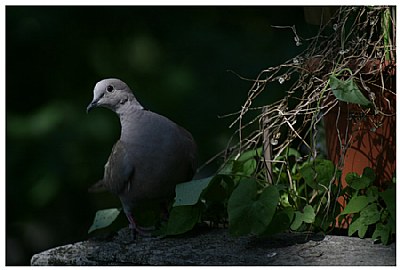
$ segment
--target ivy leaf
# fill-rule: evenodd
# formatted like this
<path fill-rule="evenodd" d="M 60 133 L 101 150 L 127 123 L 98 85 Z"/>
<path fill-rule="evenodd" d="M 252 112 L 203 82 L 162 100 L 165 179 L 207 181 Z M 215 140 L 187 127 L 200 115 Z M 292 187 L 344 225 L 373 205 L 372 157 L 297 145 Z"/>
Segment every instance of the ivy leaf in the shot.
<path fill-rule="evenodd" d="M 169 235 L 176 235 L 184 233 L 192 229 L 197 223 L 199 221 L 201 212 L 199 207 L 196 205 L 185 205 L 181 206 L 173 207 L 170 214 L 167 225 L 166 234 Z"/>
<path fill-rule="evenodd" d="M 176 186 L 176 196 L 175 201 L 173 206 L 195 205 L 198 201 L 202 192 L 208 185 L 213 178 L 213 176 L 198 180 L 194 180 L 187 182 L 181 183 Z"/>
<path fill-rule="evenodd" d="M 234 160 L 230 159 L 229 159 L 218 172 L 219 175 L 230 175 L 234 172 L 233 171 Z"/>
<path fill-rule="evenodd" d="M 288 149 L 287 147 L 283 153 L 285 153 L 281 155 L 277 157 L 276 156 L 276 160 L 283 160 L 287 157 L 291 157 L 292 156 L 296 158 L 300 158 L 301 156 L 300 151 L 299 153 L 296 149 L 292 148 L 289 147 Z"/>
<path fill-rule="evenodd" d="M 88 231 L 88 233 L 90 233 L 98 229 L 104 228 L 107 227 L 117 218 L 121 211 L 121 209 L 112 208 L 110 209 L 105 209 L 97 211 L 92 225 L 91 226 Z"/>
<path fill-rule="evenodd" d="M 293 157 L 300 158 L 301 156 L 301 155 L 297 150 L 293 148 L 289 148 L 287 154 L 288 158 L 290 156 L 295 156 Z"/>
<path fill-rule="evenodd" d="M 250 176 L 255 172 L 257 164 L 256 159 L 256 158 L 261 156 L 262 150 L 261 148 L 256 148 L 258 149 L 254 149 L 243 152 L 238 159 L 233 162 L 233 167 L 232 171 L 237 174 L 239 175 L 246 176 Z"/>
<path fill-rule="evenodd" d="M 242 179 L 237 187 L 236 187 L 228 201 L 228 209 L 229 229 L 230 233 L 237 236 L 251 233 L 260 234 L 265 231 L 265 230 L 273 218 L 279 199 L 279 193 L 275 186 L 270 186 L 266 188 L 258 195 L 258 183 L 253 179 Z"/>
<path fill-rule="evenodd" d="M 313 223 L 315 220 L 315 215 L 314 210 L 311 205 L 306 205 L 303 210 L 303 212 L 297 211 L 295 213 L 295 218 L 291 226 L 289 227 L 293 230 L 298 230 L 303 223 Z"/>
<path fill-rule="evenodd" d="M 362 175 L 363 177 L 367 177 L 370 181 L 371 184 L 375 181 L 376 177 L 376 175 L 373 169 L 369 167 L 365 167 L 367 168 L 364 168 Z"/>
<path fill-rule="evenodd" d="M 303 177 L 308 185 L 314 189 L 323 190 L 325 191 L 333 177 L 334 173 L 334 167 L 333 163 L 329 160 L 317 159 L 313 161 L 305 164 L 300 170 L 300 172 Z"/>
<path fill-rule="evenodd" d="M 356 173 L 352 172 L 347 174 L 345 180 L 346 178 L 346 183 L 352 188 L 356 190 L 364 189 L 368 187 L 374 182 L 376 178 L 376 174 L 375 173 L 371 168 L 367 167 L 363 170 L 363 174 L 360 176 Z"/>
<path fill-rule="evenodd" d="M 363 224 L 368 226 L 369 225 L 374 224 L 380 220 L 380 216 L 381 216 L 376 203 L 373 203 L 364 208 L 360 213 L 360 217 L 359 218 Z"/>
<path fill-rule="evenodd" d="M 396 216 L 396 192 L 395 188 L 389 188 L 382 192 L 380 192 L 380 196 L 382 197 L 389 212 L 392 217 L 395 218 Z"/>
<path fill-rule="evenodd" d="M 368 200 L 369 203 L 373 202 L 378 200 L 379 194 L 378 187 L 374 186 L 369 187 L 366 191 L 366 193 Z"/>
<path fill-rule="evenodd" d="M 376 226 L 376 228 L 372 236 L 372 239 L 377 240 L 375 239 L 380 239 L 384 245 L 388 245 L 389 243 L 390 238 L 391 234 L 391 229 L 389 225 L 388 227 L 388 224 L 385 225 L 380 222 Z"/>
<path fill-rule="evenodd" d="M 358 236 L 363 239 L 367 231 L 368 227 L 368 225 L 363 224 L 359 217 L 358 219 L 352 221 L 352 222 L 349 226 L 348 232 L 348 236 L 349 236 L 353 235 L 357 230 L 358 232 Z"/>
<path fill-rule="evenodd" d="M 260 157 L 262 153 L 262 149 L 260 146 L 259 148 L 250 150 L 248 150 L 242 153 L 238 159 L 238 161 L 245 161 L 255 157 Z"/>
<path fill-rule="evenodd" d="M 357 197 L 352 197 L 344 209 L 341 214 L 342 215 L 353 213 L 358 213 L 368 205 L 368 198 L 365 196 L 355 196 Z"/>
<path fill-rule="evenodd" d="M 352 78 L 350 78 L 346 80 L 342 80 L 338 79 L 335 75 L 330 75 L 329 84 L 335 97 L 339 100 L 360 105 L 367 106 L 371 105 L 371 103 L 362 93 L 355 82 Z"/>
<path fill-rule="evenodd" d="M 294 210 L 291 208 L 286 208 L 276 213 L 275 214 L 272 219 L 266 230 L 263 233 L 263 235 L 270 235 L 278 233 L 286 230 L 289 229 L 291 223 L 294 216 Z"/>

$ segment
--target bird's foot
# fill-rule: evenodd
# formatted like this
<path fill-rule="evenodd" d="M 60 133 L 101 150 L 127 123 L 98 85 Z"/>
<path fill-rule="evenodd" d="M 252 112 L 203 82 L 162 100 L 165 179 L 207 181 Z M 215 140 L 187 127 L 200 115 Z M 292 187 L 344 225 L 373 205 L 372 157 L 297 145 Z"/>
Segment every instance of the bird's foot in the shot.
<path fill-rule="evenodd" d="M 141 237 L 146 237 L 144 238 L 151 237 L 152 237 L 152 234 L 155 229 L 155 227 L 154 226 L 150 227 L 142 227 L 135 224 L 130 223 L 129 226 L 132 232 L 133 237 L 136 241 L 138 235 Z"/>

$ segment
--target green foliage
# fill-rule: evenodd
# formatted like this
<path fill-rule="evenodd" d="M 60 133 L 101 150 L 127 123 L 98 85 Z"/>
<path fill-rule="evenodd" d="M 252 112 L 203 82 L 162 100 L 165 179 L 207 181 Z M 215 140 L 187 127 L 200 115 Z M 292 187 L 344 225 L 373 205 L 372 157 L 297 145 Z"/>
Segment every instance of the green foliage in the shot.
<path fill-rule="evenodd" d="M 358 213 L 368 205 L 368 198 L 365 196 L 354 196 L 356 197 L 352 197 L 341 214 L 342 215 L 353 213 Z"/>
<path fill-rule="evenodd" d="M 295 218 L 293 222 L 290 227 L 293 230 L 298 230 L 303 223 L 308 223 L 310 224 L 314 222 L 315 220 L 315 215 L 313 207 L 310 205 L 306 205 L 303 210 L 303 212 L 297 211 L 295 213 Z"/>
<path fill-rule="evenodd" d="M 110 209 L 105 209 L 97 211 L 92 225 L 91 226 L 88 231 L 88 233 L 90 233 L 96 230 L 107 227 L 117 218 L 121 211 L 121 209 L 112 208 Z"/>
<path fill-rule="evenodd" d="M 346 176 L 346 183 L 352 188 L 356 190 L 364 189 L 371 185 L 376 177 L 376 176 L 372 169 L 370 168 L 365 168 L 365 169 L 362 175 L 360 177 L 358 174 L 354 173 L 348 173 Z"/>
<path fill-rule="evenodd" d="M 257 169 L 260 164 L 262 150 L 258 148 L 244 152 L 238 158 L 228 160 L 215 176 L 180 184 L 176 187 L 176 200 L 167 226 L 168 230 L 163 229 L 162 233 L 166 235 L 173 235 L 183 233 L 193 228 L 198 222 L 208 221 L 214 224 L 224 224 L 228 221 L 230 234 L 237 236 L 248 234 L 265 235 L 287 230 L 302 230 L 328 228 L 336 216 L 332 214 L 328 215 L 319 209 L 334 209 L 326 198 L 328 190 L 336 191 L 331 185 L 335 175 L 335 169 L 332 162 L 323 159 L 309 160 L 300 165 L 296 162 L 290 164 L 286 163 L 278 163 L 273 165 L 274 174 L 278 179 L 275 185 L 265 182 L 265 174 Z M 289 147 L 278 160 L 286 160 L 290 158 L 300 158 L 299 152 Z M 180 209 L 179 214 L 173 214 L 184 205 L 187 207 Z"/>
<path fill-rule="evenodd" d="M 375 240 L 379 240 L 385 245 L 390 243 L 391 237 L 395 232 L 395 189 L 394 185 L 382 192 L 379 192 L 377 187 L 372 184 L 376 178 L 375 174 L 371 168 L 365 168 L 362 175 L 359 175 L 355 173 L 348 173 L 346 176 L 346 181 L 348 185 L 344 191 L 351 198 L 342 212 L 340 216 L 346 216 L 352 214 L 347 218 L 351 220 L 348 230 L 348 235 L 350 236 L 357 232 L 360 238 L 364 238 L 369 229 L 373 230 L 372 238 Z"/>
<path fill-rule="evenodd" d="M 319 190 L 326 190 L 334 174 L 334 165 L 330 160 L 316 159 L 315 161 L 304 164 L 300 171 L 301 174 L 304 178 L 306 182 L 311 188 Z"/>
<path fill-rule="evenodd" d="M 172 208 L 169 219 L 167 224 L 167 228 L 165 234 L 168 235 L 176 235 L 184 233 L 192 229 L 200 219 L 201 212 L 199 207 L 195 205 L 185 205 L 183 206 L 177 206 Z"/>
<path fill-rule="evenodd" d="M 209 177 L 204 179 L 178 184 L 176 187 L 176 195 L 175 202 L 173 206 L 193 205 L 197 203 L 203 190 L 208 186 L 213 177 Z"/>
<path fill-rule="evenodd" d="M 348 230 L 349 237 L 357 232 L 359 237 L 365 237 L 370 228 L 374 229 L 372 237 L 380 240 L 385 244 L 389 243 L 392 235 L 395 231 L 395 188 L 391 187 L 381 193 L 373 183 L 376 176 L 371 168 L 365 168 L 362 175 L 354 173 L 348 173 L 345 178 L 348 185 L 340 194 L 334 181 L 338 175 L 332 161 L 321 159 L 309 160 L 302 163 L 277 163 L 273 165 L 274 176 L 279 180 L 274 184 L 266 183 L 265 176 L 262 172 L 257 172 L 257 167 L 260 161 L 261 149 L 246 151 L 236 159 L 228 160 L 216 175 L 180 184 L 176 188 L 176 198 L 170 213 L 169 221 L 160 227 L 157 235 L 178 235 L 190 231 L 197 224 L 204 221 L 213 224 L 223 224 L 228 223 L 230 233 L 235 236 L 250 234 L 261 235 L 267 235 L 287 230 L 298 231 L 308 230 L 329 231 L 336 222 L 336 217 L 351 220 Z M 114 208 L 98 212 L 90 231 L 108 226 L 120 214 Z M 344 194 L 349 198 L 343 211 L 339 213 L 337 202 L 329 199 Z M 289 149 L 278 159 L 287 161 L 289 157 L 300 157 L 299 153 L 293 149 Z M 142 220 L 152 220 L 156 225 L 155 215 L 145 214 L 149 207 L 143 207 L 141 212 L 143 216 Z"/>
<path fill-rule="evenodd" d="M 339 100 L 360 105 L 367 106 L 371 105 L 371 103 L 362 93 L 355 82 L 352 78 L 350 78 L 346 80 L 342 80 L 336 77 L 336 75 L 332 74 L 329 78 L 329 84 L 335 97 Z"/>
<path fill-rule="evenodd" d="M 257 182 L 253 179 L 242 179 L 237 187 L 233 192 L 228 202 L 229 228 L 230 233 L 234 235 L 242 235 L 250 233 L 259 234 L 263 233 L 273 218 L 279 199 L 279 193 L 275 186 L 269 186 L 260 191 Z"/>
<path fill-rule="evenodd" d="M 180 184 L 176 188 L 176 199 L 172 209 L 167 225 L 168 229 L 162 232 L 167 235 L 174 235 L 183 233 L 192 229 L 201 220 L 211 221 L 217 223 L 223 223 L 228 217 L 233 218 L 233 223 L 240 215 L 241 211 L 245 208 L 254 211 L 252 216 L 255 221 L 258 217 L 258 211 L 269 214 L 258 221 L 267 226 L 273 216 L 276 206 L 270 208 L 269 203 L 271 199 L 268 195 L 273 194 L 273 187 L 270 189 L 266 188 L 260 195 L 256 194 L 257 188 L 257 184 L 255 180 L 248 179 L 256 170 L 256 162 L 255 158 L 260 156 L 261 149 L 247 151 L 236 160 L 229 160 L 221 169 L 219 173 L 213 176 Z M 237 234 L 241 234 L 241 228 L 233 229 Z M 191 206 L 179 209 L 179 214 L 174 214 L 181 206 Z M 240 198 L 240 194 L 247 195 L 247 197 Z M 277 204 L 278 196 L 276 191 L 275 195 Z M 235 195 L 239 197 L 235 201 Z M 268 205 L 263 203 L 267 201 Z M 262 228 L 259 224 L 258 228 Z"/>

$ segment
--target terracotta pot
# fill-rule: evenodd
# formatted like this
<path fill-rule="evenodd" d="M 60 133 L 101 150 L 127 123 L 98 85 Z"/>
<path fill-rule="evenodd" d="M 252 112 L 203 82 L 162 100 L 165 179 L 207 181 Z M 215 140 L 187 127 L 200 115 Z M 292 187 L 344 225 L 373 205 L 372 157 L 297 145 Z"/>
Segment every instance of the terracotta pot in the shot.
<path fill-rule="evenodd" d="M 391 83 L 384 83 L 386 87 L 390 86 L 390 91 L 384 91 L 378 86 L 368 85 L 375 94 L 376 98 L 375 102 L 380 110 L 386 115 L 378 114 L 376 116 L 373 110 L 364 109 L 357 105 L 340 102 L 324 118 L 325 123 L 328 158 L 334 162 L 342 172 L 341 183 L 344 188 L 346 185 L 345 176 L 350 172 L 362 173 L 365 167 L 371 167 L 377 175 L 375 183 L 380 189 L 384 189 L 386 183 L 392 180 L 395 173 L 396 159 L 396 146 L 395 142 L 396 120 L 395 112 L 396 112 L 395 76 L 391 76 Z M 343 198 L 339 198 L 339 202 L 343 208 L 345 204 Z M 342 148 L 341 143 L 344 145 L 348 141 L 348 145 Z"/>

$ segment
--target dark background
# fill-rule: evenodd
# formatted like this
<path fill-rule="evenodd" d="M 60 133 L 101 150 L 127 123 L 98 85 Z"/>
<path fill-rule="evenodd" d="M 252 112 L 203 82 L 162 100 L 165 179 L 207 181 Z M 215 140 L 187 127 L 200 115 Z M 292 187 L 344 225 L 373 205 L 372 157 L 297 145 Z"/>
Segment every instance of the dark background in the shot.
<path fill-rule="evenodd" d="M 167 116 L 190 131 L 198 143 L 201 164 L 225 147 L 233 131 L 227 127 L 235 118 L 218 118 L 218 116 L 238 111 L 246 98 L 252 82 L 241 79 L 227 70 L 232 70 L 244 77 L 253 79 L 265 68 L 282 63 L 306 48 L 306 44 L 296 47 L 293 32 L 289 29 L 274 29 L 271 25 L 295 25 L 299 35 L 305 38 L 315 33 L 315 27 L 305 24 L 303 7 L 52 7 L 21 7 L 7 6 L 6 11 L 6 255 L 8 265 L 28 265 L 33 254 L 55 246 L 88 239 L 87 231 L 98 209 L 119 207 L 119 201 L 110 194 L 89 194 L 86 189 L 103 175 L 103 168 L 113 144 L 119 137 L 119 122 L 116 115 L 105 109 L 97 109 L 87 115 L 85 110 L 92 98 L 92 91 L 96 82 L 104 78 L 116 77 L 126 81 L 144 107 Z M 285 88 L 277 83 L 259 98 L 263 104 L 268 104 L 283 96 Z M 210 175 L 217 164 L 202 170 L 201 175 Z M 119 217 L 119 226 L 127 226 L 127 220 Z"/>

